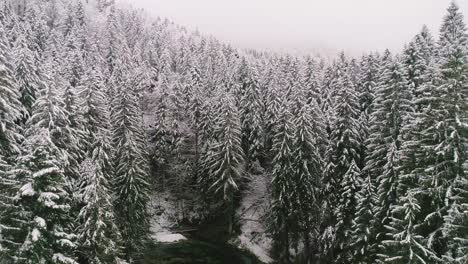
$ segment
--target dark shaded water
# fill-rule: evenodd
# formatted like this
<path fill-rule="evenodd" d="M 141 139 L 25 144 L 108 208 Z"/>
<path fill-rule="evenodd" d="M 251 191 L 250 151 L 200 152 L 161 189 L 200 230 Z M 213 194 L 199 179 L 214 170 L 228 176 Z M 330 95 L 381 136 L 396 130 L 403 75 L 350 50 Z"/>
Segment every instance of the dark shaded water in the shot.
<path fill-rule="evenodd" d="M 262 264 L 256 257 L 249 253 L 224 243 L 213 243 L 189 239 L 189 240 L 173 243 L 156 244 L 151 246 L 148 250 L 142 263 L 143 264 Z"/>

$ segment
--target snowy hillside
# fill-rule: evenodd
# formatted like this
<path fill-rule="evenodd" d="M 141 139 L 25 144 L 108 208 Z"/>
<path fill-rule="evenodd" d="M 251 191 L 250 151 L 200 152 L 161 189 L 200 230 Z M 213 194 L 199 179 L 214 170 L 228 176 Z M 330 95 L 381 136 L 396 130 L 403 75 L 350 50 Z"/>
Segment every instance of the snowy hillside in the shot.
<path fill-rule="evenodd" d="M 239 261 L 247 263 L 396 263 L 442 263 L 459 264 L 468 262 L 468 149 L 468 37 L 464 17 L 456 3 L 449 4 L 437 40 L 425 26 L 399 53 L 370 52 L 357 59 L 342 52 L 332 59 L 238 49 L 213 37 L 190 31 L 164 18 L 153 17 L 128 5 L 117 4 L 112 0 L 0 0 L 0 264 L 112 264 L 169 263 Z"/>

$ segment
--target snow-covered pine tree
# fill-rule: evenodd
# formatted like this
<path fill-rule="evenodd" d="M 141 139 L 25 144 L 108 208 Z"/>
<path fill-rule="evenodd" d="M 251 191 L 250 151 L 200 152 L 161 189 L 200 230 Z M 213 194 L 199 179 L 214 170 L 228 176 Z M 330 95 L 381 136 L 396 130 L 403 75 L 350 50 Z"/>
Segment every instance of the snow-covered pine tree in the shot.
<path fill-rule="evenodd" d="M 110 8 L 109 13 L 107 17 L 106 24 L 106 46 L 105 59 L 107 63 L 106 76 L 110 77 L 113 73 L 117 65 L 118 57 L 122 51 L 121 50 L 123 35 L 121 31 L 121 26 L 119 22 L 118 17 L 120 14 L 119 10 L 117 9 L 115 5 L 111 5 Z M 113 89 L 109 89 L 107 92 L 112 96 Z M 110 81 L 106 80 L 106 83 Z"/>
<path fill-rule="evenodd" d="M 417 162 L 414 155 L 416 150 L 420 145 L 418 132 L 424 130 L 424 123 L 427 122 L 426 115 L 426 111 L 432 103 L 431 97 L 433 93 L 433 83 L 439 78 L 438 73 L 438 67 L 435 63 L 435 44 L 431 36 L 426 27 L 423 27 L 422 31 L 415 37 L 405 50 L 402 58 L 405 69 L 405 75 L 410 89 L 413 95 L 413 99 L 414 111 L 408 117 L 408 121 L 401 127 L 400 136 L 402 143 L 400 150 L 401 154 L 398 166 L 400 173 L 405 174 L 411 173 L 416 168 Z"/>
<path fill-rule="evenodd" d="M 68 112 L 65 110 L 64 103 L 60 94 L 59 88 L 62 82 L 58 72 L 52 69 L 58 66 L 55 61 L 55 57 L 49 57 L 39 70 L 40 79 L 44 81 L 39 82 L 39 88 L 36 101 L 34 107 L 37 108 L 32 115 L 29 121 L 39 127 L 46 128 L 49 132 L 50 138 L 63 154 L 59 156 L 67 168 L 69 164 L 79 164 L 76 162 L 70 163 L 71 160 L 74 160 L 75 153 L 70 154 L 68 150 L 73 146 L 76 146 L 77 140 L 71 130 L 70 126 L 70 122 L 68 118 Z M 71 187 L 77 175 L 73 174 L 66 174 L 67 182 Z"/>
<path fill-rule="evenodd" d="M 21 113 L 24 111 L 20 101 L 20 95 L 12 70 L 10 49 L 7 42 L 3 25 L 0 23 L 0 118 L 0 216 L 0 259 L 5 259 L 9 262 L 17 245 L 14 237 L 18 230 L 16 221 L 18 212 L 20 212 L 14 202 L 14 198 L 19 187 L 19 183 L 16 178 L 8 172 L 11 168 L 9 165 L 15 164 L 16 156 L 21 153 L 21 149 L 20 142 L 23 138 L 19 127 L 17 124 L 21 119 Z"/>
<path fill-rule="evenodd" d="M 380 77 L 380 72 L 381 68 L 378 59 L 378 54 L 370 54 L 363 57 L 361 61 L 356 83 L 356 88 L 359 93 L 360 116 L 359 121 L 361 125 L 360 131 L 361 137 L 361 152 L 360 150 L 361 159 L 358 165 L 364 167 L 367 152 L 366 149 L 366 141 L 369 136 L 370 118 L 373 111 L 375 93 Z"/>
<path fill-rule="evenodd" d="M 239 104 L 240 117 L 242 128 L 242 145 L 245 155 L 246 169 L 250 171 L 253 165 L 258 159 L 260 155 L 262 142 L 261 141 L 262 137 L 261 122 L 261 107 L 259 90 L 258 75 L 256 68 L 244 58 L 243 58 L 239 67 L 239 72 L 240 106 Z"/>
<path fill-rule="evenodd" d="M 441 194 L 444 199 L 444 222 L 445 227 L 444 242 L 448 244 L 446 249 L 436 244 L 432 245 L 437 253 L 441 253 L 440 248 L 445 249 L 443 253 L 444 259 L 454 263 L 462 263 L 467 261 L 468 247 L 468 197 L 467 193 L 468 171 L 466 167 L 468 160 L 467 151 L 468 133 L 467 129 L 468 123 L 468 40 L 467 29 L 464 18 L 456 4 L 452 3 L 448 9 L 448 13 L 445 17 L 441 28 L 438 46 L 439 52 L 442 77 L 440 89 L 445 93 L 442 98 L 446 115 L 444 121 L 445 139 L 436 149 L 441 159 L 439 164 L 434 164 L 434 171 L 438 173 L 423 181 L 425 186 L 430 189 L 434 188 L 437 194 Z M 433 225 L 435 231 L 438 231 L 439 225 Z"/>
<path fill-rule="evenodd" d="M 358 209 L 358 202 L 362 201 L 358 197 L 362 184 L 361 173 L 360 169 L 354 160 L 352 160 L 347 172 L 342 177 L 341 182 L 340 195 L 337 207 L 335 211 L 336 219 L 336 223 L 334 228 L 337 235 L 337 253 L 335 262 L 342 263 L 355 263 L 352 259 L 357 256 L 353 255 L 355 248 L 352 247 L 354 242 L 353 229 L 354 228 L 353 224 L 354 219 L 357 215 Z"/>
<path fill-rule="evenodd" d="M 418 220 L 420 216 L 421 206 L 415 196 L 418 190 L 412 189 L 404 193 L 407 195 L 400 197 L 397 205 L 392 205 L 391 210 L 390 223 L 387 227 L 389 232 L 390 239 L 381 241 L 382 243 L 387 249 L 386 254 L 379 255 L 385 263 L 392 263 L 401 264 L 405 263 L 418 264 L 435 263 L 426 261 L 428 258 L 437 259 L 435 255 L 425 247 L 425 239 L 420 233 L 421 226 Z M 405 189 L 408 187 L 401 180 L 399 184 L 399 189 Z"/>
<path fill-rule="evenodd" d="M 290 254 L 290 228 L 293 229 L 297 228 L 297 225 L 292 225 L 290 214 L 294 209 L 292 206 L 292 197 L 289 196 L 295 192 L 293 183 L 294 175 L 294 154 L 293 146 L 294 136 L 293 131 L 292 116 L 288 108 L 288 104 L 283 101 L 280 107 L 279 115 L 275 121 L 276 133 L 273 138 L 273 144 L 272 151 L 274 154 L 272 173 L 273 177 L 271 185 L 272 191 L 272 199 L 269 220 L 269 231 L 273 236 L 275 242 L 274 246 L 278 259 L 282 263 L 291 263 Z"/>
<path fill-rule="evenodd" d="M 193 60 L 189 73 L 190 77 L 189 82 L 184 91 L 184 100 L 186 104 L 186 109 L 188 109 L 189 121 L 190 126 L 193 132 L 194 141 L 193 144 L 193 166 L 192 171 L 194 179 L 198 180 L 200 169 L 201 146 L 202 146 L 201 138 L 202 130 L 201 118 L 202 118 L 201 114 L 202 108 L 201 110 L 202 102 L 201 103 L 202 80 L 197 63 Z"/>
<path fill-rule="evenodd" d="M 92 144 L 86 158 L 81 165 L 82 181 L 80 186 L 79 195 L 84 204 L 79 214 L 80 225 L 78 229 L 78 238 L 79 244 L 78 253 L 86 263 L 95 264 L 115 264 L 119 263 L 119 257 L 121 253 L 122 239 L 118 228 L 114 211 L 110 181 L 113 175 L 111 168 L 111 148 L 109 140 L 110 137 L 109 132 L 104 129 L 99 129 L 94 135 Z"/>
<path fill-rule="evenodd" d="M 271 150 L 273 143 L 273 138 L 277 131 L 276 130 L 275 120 L 278 120 L 279 111 L 281 107 L 281 100 L 280 91 L 277 78 L 278 77 L 277 72 L 276 66 L 273 61 L 270 61 L 268 66 L 268 68 L 264 74 L 262 83 L 261 87 L 262 95 L 263 100 L 262 105 L 264 119 L 262 121 L 262 130 L 264 131 L 263 140 L 262 139 L 263 144 L 264 154 L 262 158 L 262 164 L 264 167 L 268 167 L 272 161 L 274 155 Z"/>
<path fill-rule="evenodd" d="M 26 139 L 22 146 L 23 150 L 22 155 L 17 159 L 17 164 L 12 172 L 22 182 L 22 186 L 18 193 L 17 202 L 22 212 L 18 228 L 25 232 L 24 236 L 19 237 L 17 242 L 21 245 L 15 252 L 14 259 L 20 263 L 47 263 L 76 264 L 73 253 L 76 236 L 70 228 L 74 220 L 69 217 L 71 198 L 65 189 L 66 179 L 62 168 L 61 153 L 50 138 L 50 131 L 36 123 L 30 122 L 26 135 Z M 42 107 L 35 107 L 41 105 L 38 100 L 33 108 L 33 114 L 42 111 Z"/>
<path fill-rule="evenodd" d="M 448 240 L 447 251 L 443 254 L 443 259 L 449 263 L 453 263 L 460 264 L 468 262 L 468 218 L 467 214 L 468 210 L 468 178 L 458 176 L 454 181 L 450 187 L 449 193 L 452 203 L 447 213 L 444 217 L 444 228 L 443 226 L 444 235 Z"/>
<path fill-rule="evenodd" d="M 115 0 L 96 0 L 97 2 L 97 6 L 99 11 L 102 12 L 103 12 L 108 8 L 114 5 L 115 5 Z"/>
<path fill-rule="evenodd" d="M 466 28 L 461 14 L 456 4 L 452 3 L 449 8 L 441 29 L 438 47 L 438 60 L 435 66 L 431 61 L 428 65 L 428 70 L 424 78 L 430 81 L 421 85 L 420 109 L 415 118 L 412 128 L 415 132 L 401 152 L 401 159 L 402 167 L 398 191 L 398 195 L 401 200 L 394 210 L 403 207 L 411 195 L 419 207 L 419 212 L 413 220 L 413 235 L 421 238 L 416 246 L 422 251 L 417 261 L 412 254 L 404 257 L 413 257 L 415 263 L 428 263 L 441 261 L 443 255 L 449 250 L 451 242 L 458 240 L 448 236 L 444 231 L 444 222 L 452 218 L 448 216 L 450 210 L 459 195 L 452 193 L 454 183 L 459 183 L 458 179 L 466 179 L 466 174 L 464 166 L 466 162 L 466 150 L 464 146 L 468 136 L 465 128 L 467 120 L 468 105 L 466 99 L 468 95 L 467 74 L 467 46 Z M 387 257 L 391 259 L 402 254 L 397 250 L 400 243 L 408 243 L 399 234 L 409 228 L 404 214 L 396 214 L 392 217 L 391 230 L 393 240 L 385 243 L 396 246 L 390 248 Z M 447 255 L 450 260 L 452 251 Z M 399 226 L 402 222 L 406 224 Z"/>
<path fill-rule="evenodd" d="M 239 182 L 242 176 L 244 168 L 244 154 L 242 148 L 240 122 L 238 111 L 232 98 L 229 95 L 222 99 L 221 108 L 216 120 L 217 126 L 217 141 L 211 148 L 208 166 L 211 181 L 209 189 L 214 192 L 222 194 L 228 226 L 228 233 L 231 234 L 233 230 L 234 218 L 234 197 L 239 188 Z"/>
<path fill-rule="evenodd" d="M 306 96 L 299 100 L 302 103 L 296 116 L 293 117 L 294 139 L 292 148 L 293 152 L 294 166 L 293 164 L 294 176 L 293 180 L 295 192 L 291 194 L 292 211 L 291 215 L 297 222 L 295 232 L 292 237 L 296 242 L 303 241 L 304 247 L 305 263 L 307 263 L 313 254 L 317 254 L 317 243 L 319 234 L 316 232 L 316 228 L 320 223 L 322 213 L 321 210 L 321 185 L 324 167 L 324 162 L 321 150 L 325 148 L 326 138 L 326 134 L 320 110 L 314 98 L 307 104 Z"/>
<path fill-rule="evenodd" d="M 335 116 L 329 139 L 330 144 L 327 152 L 325 174 L 323 185 L 324 205 L 325 214 L 323 220 L 323 224 L 321 228 L 321 240 L 322 256 L 325 261 L 332 261 L 338 259 L 345 261 L 350 249 L 344 246 L 349 244 L 351 238 L 350 234 L 351 222 L 354 217 L 355 210 L 349 210 L 344 204 L 340 203 L 346 189 L 350 186 L 343 181 L 346 175 L 362 169 L 357 166 L 351 170 L 351 164 L 357 165 L 360 158 L 359 154 L 360 150 L 359 120 L 359 109 L 358 94 L 355 87 L 352 82 L 348 72 L 346 60 L 343 55 L 336 67 L 337 78 L 332 85 L 336 91 L 330 91 L 337 96 L 332 100 L 336 102 L 333 112 Z M 355 197 L 357 190 L 353 189 L 351 193 L 346 193 L 347 197 Z M 338 214 L 343 221 L 338 221 Z"/>
<path fill-rule="evenodd" d="M 0 106 L 0 154 L 8 161 L 14 154 L 18 154 L 20 151 L 18 144 L 22 138 L 17 123 L 21 119 L 21 115 L 23 108 L 20 101 L 19 102 L 20 96 L 17 84 L 13 74 L 11 51 L 7 42 L 5 32 L 3 25 L 0 25 L 0 99 L 1 97 Z"/>
<path fill-rule="evenodd" d="M 110 125 L 108 121 L 109 116 L 108 113 L 109 103 L 106 98 L 105 89 L 105 80 L 100 70 L 96 64 L 88 69 L 84 78 L 84 84 L 78 94 L 81 99 L 79 107 L 83 117 L 83 123 L 85 142 L 88 143 L 85 147 L 85 151 L 90 150 L 91 146 L 96 139 L 96 135 L 100 129 L 109 129 Z"/>
<path fill-rule="evenodd" d="M 21 94 L 20 100 L 24 108 L 22 119 L 22 123 L 25 124 L 29 118 L 32 112 L 32 107 L 36 99 L 40 80 L 38 72 L 38 57 L 37 53 L 30 49 L 30 45 L 27 41 L 27 37 L 31 34 L 29 30 L 24 29 L 22 33 L 18 36 L 14 46 L 14 74 L 19 88 L 20 96 Z M 22 27 L 29 28 L 29 24 L 24 24 Z"/>
<path fill-rule="evenodd" d="M 390 61 L 384 66 L 380 82 L 375 94 L 374 107 L 374 111 L 371 115 L 371 121 L 370 134 L 367 144 L 368 152 L 365 170 L 370 178 L 375 182 L 377 189 L 377 196 L 378 200 L 376 205 L 375 212 L 378 220 L 375 221 L 376 226 L 371 227 L 379 242 L 386 232 L 384 226 L 389 223 L 390 207 L 396 203 L 397 199 L 396 189 L 398 180 L 397 166 L 396 162 L 398 154 L 397 153 L 402 144 L 400 136 L 402 127 L 414 110 L 412 102 L 412 92 L 408 85 L 405 77 L 404 68 L 397 57 L 394 61 Z"/>
<path fill-rule="evenodd" d="M 114 149 L 113 162 L 115 177 L 112 182 L 115 197 L 114 206 L 118 223 L 123 238 L 124 258 L 131 263 L 141 252 L 149 234 L 149 223 L 147 205 L 149 201 L 148 162 L 146 147 L 146 136 L 143 128 L 142 117 L 139 101 L 134 89 L 138 84 L 138 77 L 132 72 L 131 61 L 128 49 L 120 55 L 110 83 L 115 86 L 116 93 L 111 101 L 112 145 Z"/>
<path fill-rule="evenodd" d="M 46 17 L 43 10 L 39 6 L 38 1 L 32 1 L 27 3 L 24 18 L 24 23 L 28 24 L 31 28 L 31 33 L 28 37 L 31 46 L 29 48 L 39 53 L 40 55 L 44 51 L 47 44 L 48 35 L 50 34 L 49 28 L 47 24 Z"/>
<path fill-rule="evenodd" d="M 407 263 L 411 251 L 415 252 L 411 260 L 416 263 L 423 263 L 417 256 L 421 256 L 422 261 L 433 253 L 424 248 L 425 239 L 421 232 L 422 228 L 421 221 L 424 217 L 420 211 L 424 211 L 419 200 L 422 190 L 420 182 L 422 175 L 426 174 L 425 170 L 427 165 L 433 163 L 434 147 L 428 147 L 437 139 L 433 137 L 437 121 L 441 116 L 441 111 L 433 111 L 441 106 L 440 93 L 436 88 L 440 79 L 438 66 L 430 61 L 423 78 L 430 81 L 424 83 L 419 87 L 420 97 L 416 102 L 419 107 L 411 116 L 410 122 L 405 123 L 401 130 L 401 135 L 402 144 L 398 152 L 393 152 L 398 156 L 394 156 L 398 177 L 396 184 L 396 203 L 389 208 L 388 221 L 385 233 L 378 237 L 380 242 L 379 251 L 379 259 L 390 263 L 389 259 L 397 263 Z"/>
<path fill-rule="evenodd" d="M 368 175 L 363 175 L 363 172 L 361 171 L 362 182 L 358 186 L 359 190 L 355 198 L 357 199 L 357 206 L 355 215 L 352 224 L 352 241 L 350 246 L 352 250 L 352 255 L 353 263 L 370 263 L 374 262 L 376 250 L 378 245 L 375 240 L 375 235 L 373 227 L 376 225 L 376 219 L 375 215 L 377 200 L 375 181 Z"/>
<path fill-rule="evenodd" d="M 374 257 L 375 248 L 374 237 L 375 214 L 376 198 L 376 181 L 365 167 L 369 152 L 367 144 L 370 135 L 371 116 L 374 111 L 375 97 L 376 91 L 380 80 L 382 67 L 379 62 L 379 54 L 370 54 L 363 57 L 361 61 L 356 82 L 359 95 L 360 115 L 359 119 L 360 129 L 360 162 L 358 166 L 364 167 L 361 173 L 362 182 L 359 185 L 359 190 L 356 196 L 357 202 L 356 214 L 352 223 L 352 238 L 351 247 L 353 252 L 351 257 L 355 263 L 364 263 L 371 262 Z"/>
<path fill-rule="evenodd" d="M 20 245 L 18 238 L 25 231 L 21 229 L 20 222 L 22 221 L 22 217 L 23 212 L 16 202 L 16 196 L 20 187 L 20 183 L 12 172 L 12 166 L 8 164 L 4 158 L 0 155 L 0 232 L 0 263 L 5 264 L 12 263 L 14 259 L 15 253 Z"/>
<path fill-rule="evenodd" d="M 319 106 L 321 102 L 320 99 L 320 89 L 323 79 L 322 70 L 319 63 L 311 56 L 307 56 L 304 61 L 300 70 L 301 82 L 305 91 L 306 101 L 310 104 L 314 99 L 317 103 Z"/>
<path fill-rule="evenodd" d="M 421 31 L 409 44 L 403 52 L 402 61 L 405 68 L 406 79 L 407 79 L 414 97 L 418 99 L 420 95 L 419 87 L 427 81 L 424 77 L 428 64 L 435 55 L 435 43 L 427 27 L 424 25 Z"/>

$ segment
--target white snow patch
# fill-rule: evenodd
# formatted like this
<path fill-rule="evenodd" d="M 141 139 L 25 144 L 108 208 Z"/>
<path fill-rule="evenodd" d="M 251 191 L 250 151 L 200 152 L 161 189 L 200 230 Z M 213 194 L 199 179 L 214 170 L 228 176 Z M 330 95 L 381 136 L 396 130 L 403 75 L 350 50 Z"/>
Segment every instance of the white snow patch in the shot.
<path fill-rule="evenodd" d="M 180 241 L 188 239 L 186 237 L 180 234 L 166 233 L 158 233 L 160 234 L 156 234 L 152 237 L 158 242 L 165 243 L 171 243 Z"/>
<path fill-rule="evenodd" d="M 60 253 L 55 253 L 53 256 L 53 261 L 58 263 L 73 264 L 79 264 L 76 261 L 71 258 L 67 257 L 64 255 Z"/>
<path fill-rule="evenodd" d="M 31 240 L 34 242 L 38 241 L 41 235 L 40 231 L 36 228 L 34 228 L 31 233 Z"/>
<path fill-rule="evenodd" d="M 38 227 L 45 229 L 46 227 L 46 223 L 45 219 L 44 219 L 40 217 L 36 216 L 34 219 L 34 220 L 36 223 Z"/>
<path fill-rule="evenodd" d="M 20 190 L 21 196 L 34 196 L 36 193 L 33 188 L 32 185 L 32 183 L 28 183 L 24 185 L 23 185 Z"/>

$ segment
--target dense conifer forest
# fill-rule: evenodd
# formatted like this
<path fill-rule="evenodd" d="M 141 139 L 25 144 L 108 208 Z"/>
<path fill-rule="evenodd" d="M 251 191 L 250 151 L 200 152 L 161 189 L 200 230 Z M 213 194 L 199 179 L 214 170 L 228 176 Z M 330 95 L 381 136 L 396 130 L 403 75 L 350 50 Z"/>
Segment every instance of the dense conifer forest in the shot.
<path fill-rule="evenodd" d="M 238 49 L 197 32 L 191 32 L 165 19 L 152 17 L 139 10 L 107 0 L 0 0 L 0 264 L 139 264 L 150 244 L 154 244 L 151 225 L 162 215 L 153 204 L 170 196 L 179 215 L 176 223 L 197 226 L 220 218 L 226 235 L 234 239 L 242 232 L 240 206 L 249 191 L 261 195 L 266 208 L 257 221 L 268 244 L 268 255 L 273 263 L 325 263 L 468 264 L 468 33 L 463 16 L 454 2 L 448 8 L 436 37 L 425 27 L 398 52 L 371 52 L 358 58 L 341 53 L 331 59 Z M 257 182 L 263 180 L 266 188 L 257 188 Z"/>

